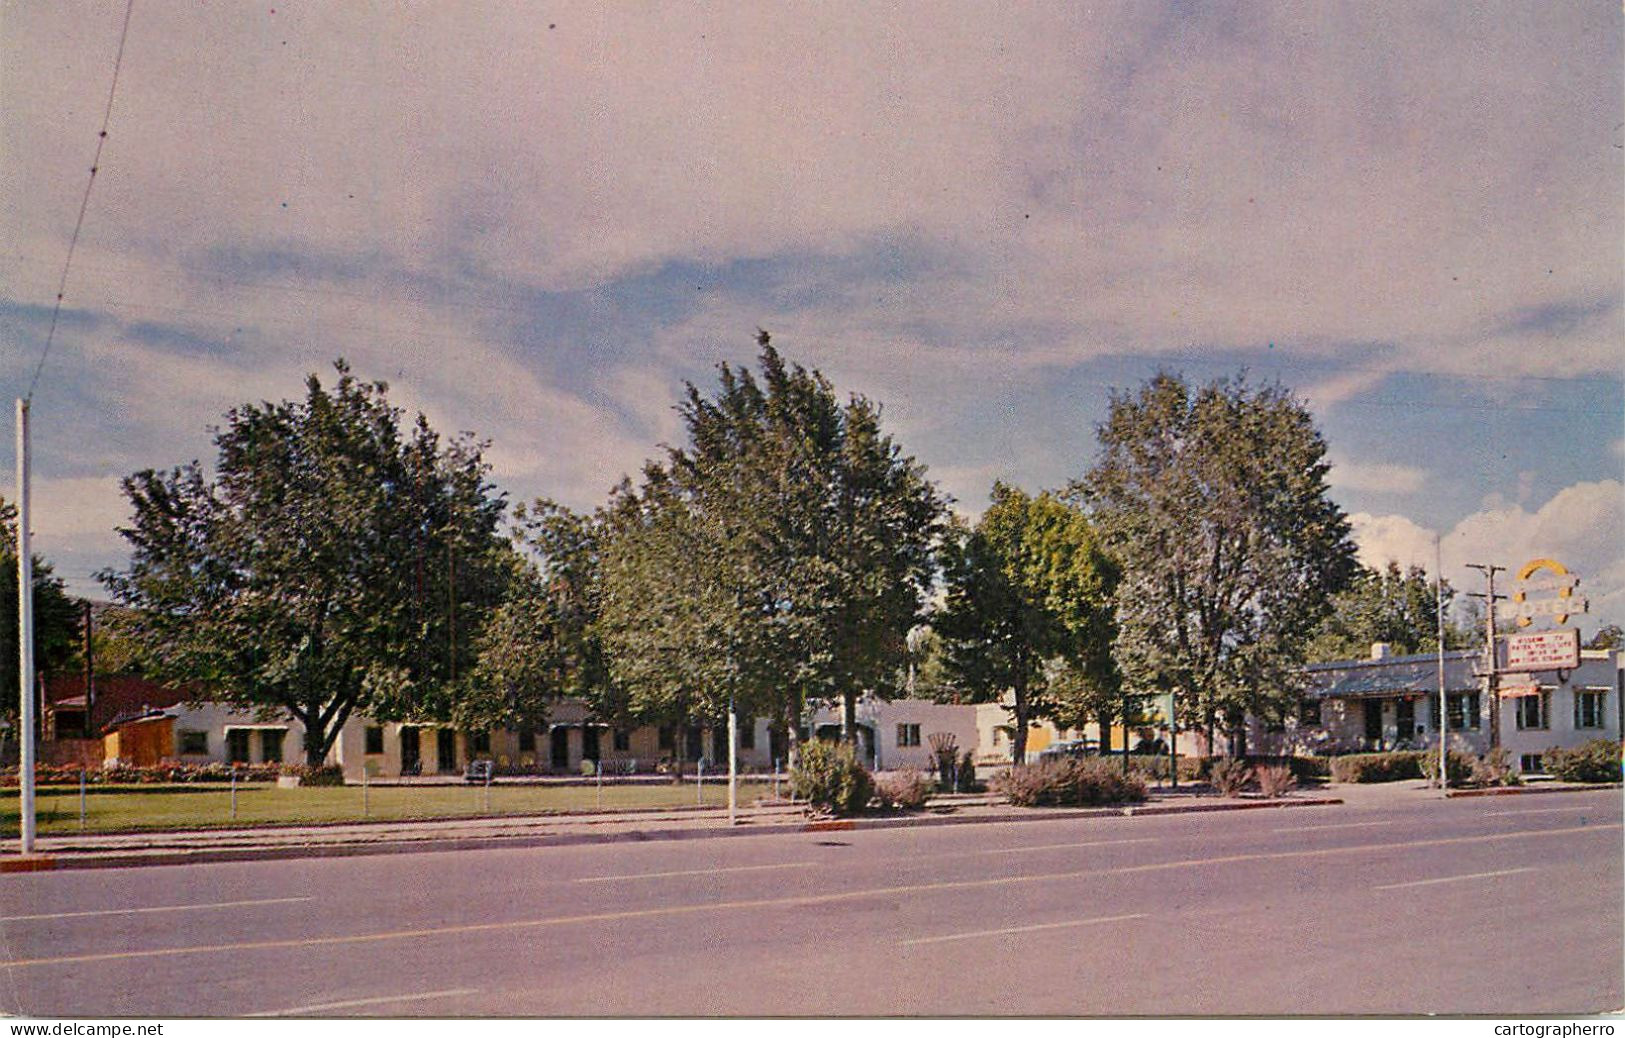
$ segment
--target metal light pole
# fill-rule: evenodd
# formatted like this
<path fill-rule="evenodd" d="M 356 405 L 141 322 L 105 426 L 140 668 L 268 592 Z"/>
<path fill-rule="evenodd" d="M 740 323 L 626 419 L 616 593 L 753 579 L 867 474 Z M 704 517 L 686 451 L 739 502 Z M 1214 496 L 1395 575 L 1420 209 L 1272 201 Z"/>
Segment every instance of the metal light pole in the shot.
<path fill-rule="evenodd" d="M 35 806 L 35 745 L 33 597 L 30 533 L 31 497 L 29 461 L 28 400 L 20 398 L 16 401 L 17 435 L 17 551 L 18 555 L 20 728 L 19 735 L 20 758 L 19 766 L 21 854 L 28 855 L 34 852 L 36 827 Z"/>
<path fill-rule="evenodd" d="M 1448 736 L 1446 700 L 1444 606 L 1442 590 L 1442 552 L 1440 539 L 1436 534 L 1436 585 L 1437 647 L 1439 745 L 1440 749 L 1439 780 L 1442 795 L 1448 795 L 1447 743 Z"/>
<path fill-rule="evenodd" d="M 734 696 L 730 693 L 728 711 L 728 757 L 729 765 L 728 788 L 728 818 L 730 827 L 737 824 L 738 760 L 739 741 L 738 736 L 738 720 L 735 705 Z"/>

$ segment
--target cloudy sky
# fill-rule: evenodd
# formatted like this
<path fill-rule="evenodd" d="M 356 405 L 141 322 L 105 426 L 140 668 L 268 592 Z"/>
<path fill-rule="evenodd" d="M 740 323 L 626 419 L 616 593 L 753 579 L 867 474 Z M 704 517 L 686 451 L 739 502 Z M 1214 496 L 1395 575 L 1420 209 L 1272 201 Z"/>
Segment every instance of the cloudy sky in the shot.
<path fill-rule="evenodd" d="M 123 560 L 119 476 L 211 454 L 207 429 L 234 403 L 299 395 L 301 378 L 340 355 L 440 426 L 490 437 L 496 479 L 515 501 L 543 494 L 586 508 L 678 431 L 672 408 L 684 378 L 707 383 L 717 361 L 749 361 L 758 325 L 790 356 L 883 403 L 892 432 L 972 514 L 998 477 L 1038 490 L 1083 473 L 1112 387 L 1131 387 L 1162 366 L 1202 381 L 1240 369 L 1287 383 L 1312 407 L 1331 446 L 1333 488 L 1370 560 L 1432 561 L 1432 536 L 1443 533 L 1447 574 L 1476 589 L 1461 564 L 1557 557 L 1582 574 L 1598 622 L 1625 622 L 1625 369 L 1622 332 L 1622 15 L 1617 1 L 1536 3 L 669 4 L 260 2 L 135 4 L 107 140 L 54 343 L 34 397 L 36 543 L 79 594 L 97 591 L 91 572 Z M 24 392 L 39 356 L 107 97 L 124 4 L 7 0 L 0 8 L 0 376 L 9 399 Z"/>

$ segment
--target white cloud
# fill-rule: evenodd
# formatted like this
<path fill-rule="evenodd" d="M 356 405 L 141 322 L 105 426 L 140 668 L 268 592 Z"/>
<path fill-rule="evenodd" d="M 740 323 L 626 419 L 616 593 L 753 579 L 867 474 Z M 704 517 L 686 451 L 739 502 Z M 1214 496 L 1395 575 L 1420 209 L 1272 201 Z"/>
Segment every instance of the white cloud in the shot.
<path fill-rule="evenodd" d="M 1467 567 L 1468 562 L 1505 566 L 1514 574 L 1524 563 L 1539 558 L 1554 558 L 1581 576 L 1581 591 L 1590 601 L 1590 612 L 1580 622 L 1588 630 L 1607 623 L 1625 623 L 1625 560 L 1619 548 L 1625 541 L 1625 486 L 1612 479 L 1574 484 L 1562 490 L 1532 512 L 1517 504 L 1491 507 L 1463 518 L 1442 539 L 1445 575 L 1459 590 L 1482 591 L 1483 576 Z M 1358 513 L 1350 517 L 1361 561 L 1377 567 L 1392 559 L 1405 566 L 1416 564 L 1434 573 L 1434 533 L 1403 516 Z M 1510 576 L 1501 576 L 1502 588 L 1510 584 Z"/>

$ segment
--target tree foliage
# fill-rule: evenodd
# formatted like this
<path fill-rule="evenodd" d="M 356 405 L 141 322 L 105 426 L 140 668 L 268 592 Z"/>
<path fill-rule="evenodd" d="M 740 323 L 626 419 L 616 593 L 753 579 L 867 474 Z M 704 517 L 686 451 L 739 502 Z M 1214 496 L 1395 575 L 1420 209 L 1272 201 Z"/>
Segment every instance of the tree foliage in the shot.
<path fill-rule="evenodd" d="M 33 651 L 36 673 L 45 674 L 65 668 L 74 660 L 79 649 L 81 613 L 77 602 L 66 594 L 64 581 L 54 575 L 52 565 L 36 555 L 31 560 L 34 632 Z M 9 679 L 9 687 L 13 693 L 5 698 L 6 708 L 0 714 L 7 718 L 14 718 L 20 707 L 15 690 L 19 664 L 19 604 L 16 507 L 0 498 L 0 668 Z"/>
<path fill-rule="evenodd" d="M 1246 714 L 1278 718 L 1295 702 L 1308 643 L 1356 567 L 1347 518 L 1327 494 L 1326 446 L 1307 409 L 1278 384 L 1255 387 L 1242 378 L 1193 388 L 1177 375 L 1161 373 L 1134 392 L 1113 392 L 1108 419 L 1098 427 L 1100 458 L 1076 489 L 1088 502 L 1124 574 L 1116 590 L 1116 659 L 1131 688 L 1146 692 L 1174 692 L 1181 723 L 1212 726 L 1220 720 L 1237 733 Z"/>
<path fill-rule="evenodd" d="M 1004 483 L 994 483 L 990 506 L 974 528 L 949 539 L 942 550 L 946 601 L 931 623 L 946 647 L 946 668 L 972 701 L 1000 701 L 1008 691 L 1012 696 L 1013 754 L 1018 763 L 1024 759 L 1028 723 L 1044 716 L 1080 726 L 1086 718 L 1106 715 L 1116 703 L 1117 680 L 1109 657 L 1112 632 L 1109 599 L 1117 574 L 1100 550 L 1091 524 L 1082 511 L 1047 493 L 1034 497 Z"/>
<path fill-rule="evenodd" d="M 1348 587 L 1334 597 L 1331 611 L 1311 642 L 1306 654 L 1309 661 L 1320 662 L 1366 657 L 1374 643 L 1387 643 L 1396 654 L 1412 654 L 1437 651 L 1439 593 L 1423 568 L 1414 565 L 1403 571 L 1395 560 L 1381 569 L 1360 566 Z M 1455 592 L 1446 581 L 1443 586 L 1444 596 L 1446 649 L 1469 646 L 1473 633 L 1456 625 L 1448 618 Z"/>
<path fill-rule="evenodd" d="M 487 609 L 499 601 L 512 571 L 508 546 L 496 533 L 504 505 L 487 481 L 482 445 L 465 435 L 444 442 L 423 417 L 403 431 L 400 411 L 387 403 L 387 385 L 358 381 L 341 360 L 332 390 L 310 375 L 304 400 L 243 405 L 230 411 L 213 435 L 218 454 L 213 479 L 197 461 L 163 472 L 143 470 L 122 481 L 133 512 L 131 527 L 120 530 L 133 549 L 129 569 L 101 574 L 116 600 L 135 609 L 130 627 L 157 677 L 194 686 L 213 699 L 295 719 L 304 726 L 307 763 L 320 764 L 345 721 L 357 710 L 377 719 L 448 717 L 459 687 L 467 684 Z"/>
<path fill-rule="evenodd" d="M 646 467 L 641 486 L 622 485 L 604 512 L 600 632 L 609 662 L 610 684 L 637 716 L 717 718 L 731 694 L 744 713 L 766 716 L 792 732 L 807 700 L 843 701 L 850 731 L 856 697 L 865 690 L 888 696 L 905 660 L 907 632 L 916 624 L 930 580 L 944 504 L 922 468 L 882 431 L 880 407 L 858 395 L 841 402 L 822 374 L 786 362 L 761 332 L 758 372 L 722 364 L 714 397 L 689 384 L 679 409 L 689 441 Z"/>
<path fill-rule="evenodd" d="M 597 633 L 601 523 L 598 516 L 580 514 L 547 499 L 538 499 L 529 509 L 522 505 L 515 509 L 517 553 L 512 557 L 513 573 L 502 601 L 494 608 L 480 635 L 474 677 L 453 710 L 460 722 L 469 727 L 537 726 L 544 722 L 553 703 L 570 697 L 603 708 L 608 668 Z"/>

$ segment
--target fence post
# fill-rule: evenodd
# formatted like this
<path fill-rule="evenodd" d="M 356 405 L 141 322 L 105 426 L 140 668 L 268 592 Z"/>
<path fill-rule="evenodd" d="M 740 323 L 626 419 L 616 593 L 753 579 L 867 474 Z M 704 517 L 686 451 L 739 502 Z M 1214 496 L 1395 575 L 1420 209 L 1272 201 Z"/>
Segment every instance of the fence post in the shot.
<path fill-rule="evenodd" d="M 596 778 L 596 809 L 602 811 L 602 791 L 603 763 L 601 759 L 595 762 Z"/>
<path fill-rule="evenodd" d="M 703 784 L 704 764 L 705 760 L 703 756 L 697 760 L 696 801 L 697 806 L 703 805 Z"/>
<path fill-rule="evenodd" d="M 364 761 L 361 774 L 363 795 L 363 818 L 367 819 L 370 815 L 369 789 L 368 774 L 365 762 Z"/>
<path fill-rule="evenodd" d="M 773 761 L 774 784 L 773 789 L 773 797 L 776 801 L 779 797 L 779 772 L 780 760 L 776 756 Z"/>
<path fill-rule="evenodd" d="M 80 831 L 84 831 L 87 826 L 86 793 L 86 770 L 81 766 L 79 789 L 79 825 Z"/>
<path fill-rule="evenodd" d="M 484 788 L 484 810 L 486 814 L 490 814 L 490 792 L 494 771 L 494 762 L 493 765 L 486 770 Z"/>
<path fill-rule="evenodd" d="M 238 816 L 237 803 L 237 767 L 234 761 L 231 770 L 230 805 L 231 820 L 236 821 Z"/>

